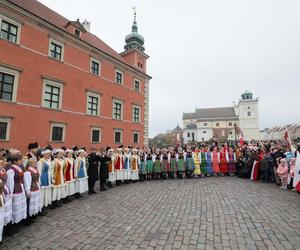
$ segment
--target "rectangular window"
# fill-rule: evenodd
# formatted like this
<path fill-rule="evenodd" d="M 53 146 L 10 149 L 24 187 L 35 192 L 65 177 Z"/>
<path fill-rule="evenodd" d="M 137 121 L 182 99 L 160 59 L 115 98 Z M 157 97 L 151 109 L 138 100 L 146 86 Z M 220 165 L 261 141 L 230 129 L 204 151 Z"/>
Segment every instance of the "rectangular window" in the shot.
<path fill-rule="evenodd" d="M 51 124 L 51 141 L 56 142 L 63 142 L 64 140 L 65 129 L 65 125 L 61 124 Z"/>
<path fill-rule="evenodd" d="M 9 140 L 10 128 L 11 119 L 1 118 L 0 119 L 0 141 L 7 141 Z"/>
<path fill-rule="evenodd" d="M 90 115 L 94 116 L 98 116 L 100 112 L 99 113 L 100 95 L 94 93 L 88 92 L 87 95 L 87 114 Z"/>
<path fill-rule="evenodd" d="M 91 128 L 91 142 L 93 143 L 97 143 L 101 142 L 101 129 L 99 128 Z"/>
<path fill-rule="evenodd" d="M 12 24 L 12 23 L 2 20 L 1 27 L 1 38 L 5 39 L 14 43 L 17 43 L 18 27 L 18 26 Z"/>
<path fill-rule="evenodd" d="M 114 130 L 114 142 L 117 143 L 122 143 L 122 131 L 120 130 Z"/>
<path fill-rule="evenodd" d="M 133 122 L 138 123 L 140 122 L 140 108 L 136 106 L 134 106 L 133 109 Z"/>
<path fill-rule="evenodd" d="M 3 100 L 12 101 L 13 99 L 14 80 L 14 75 L 12 75 L 0 72 L 0 99 Z"/>
<path fill-rule="evenodd" d="M 115 82 L 118 84 L 123 84 L 123 73 L 119 71 L 116 71 L 115 74 Z"/>
<path fill-rule="evenodd" d="M 136 91 L 140 91 L 140 81 L 136 80 L 134 82 L 134 90 Z"/>
<path fill-rule="evenodd" d="M 134 132 L 133 135 L 133 143 L 135 144 L 139 143 L 139 132 Z"/>
<path fill-rule="evenodd" d="M 55 109 L 59 109 L 59 105 L 60 89 L 59 87 L 53 86 L 46 84 L 45 89 L 45 95 L 44 102 L 46 107 Z"/>
<path fill-rule="evenodd" d="M 99 74 L 100 72 L 100 63 L 97 61 L 93 59 L 91 61 L 91 73 L 98 76 L 101 74 Z"/>
<path fill-rule="evenodd" d="M 80 37 L 80 30 L 76 29 L 75 30 L 75 36 Z"/>
<path fill-rule="evenodd" d="M 219 125 L 219 123 L 216 123 L 217 128 Z"/>
<path fill-rule="evenodd" d="M 113 119 L 115 119 L 122 120 L 122 116 L 123 110 L 122 105 L 123 107 L 122 103 L 123 104 L 121 101 L 115 100 L 113 102 Z"/>
<path fill-rule="evenodd" d="M 43 96 L 43 100 L 42 105 L 44 107 L 54 109 L 61 109 L 62 101 L 62 84 L 59 83 L 46 80 L 44 80 Z"/>
<path fill-rule="evenodd" d="M 51 38 L 50 37 L 49 44 L 49 57 L 53 58 L 54 59 L 59 61 L 63 61 L 63 57 L 64 47 L 63 43 L 58 42 Z"/>
<path fill-rule="evenodd" d="M 229 122 L 229 126 L 232 126 L 232 122 Z"/>
<path fill-rule="evenodd" d="M 207 123 L 204 123 L 204 126 L 207 126 Z"/>
<path fill-rule="evenodd" d="M 10 68 L 0 66 L 0 100 L 8 101 L 12 101 L 14 102 L 16 101 L 17 89 L 18 85 L 19 71 L 14 70 Z M 1 14 L 0 16 L 1 18 Z"/>

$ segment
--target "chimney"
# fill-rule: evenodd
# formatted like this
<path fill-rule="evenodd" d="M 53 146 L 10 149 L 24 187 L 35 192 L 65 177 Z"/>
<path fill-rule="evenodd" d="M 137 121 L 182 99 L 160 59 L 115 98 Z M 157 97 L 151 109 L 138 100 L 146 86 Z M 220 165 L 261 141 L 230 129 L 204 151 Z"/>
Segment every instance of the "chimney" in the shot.
<path fill-rule="evenodd" d="M 82 24 L 86 30 L 86 31 L 90 32 L 90 29 L 91 23 L 89 22 L 85 19 L 83 23 Z"/>

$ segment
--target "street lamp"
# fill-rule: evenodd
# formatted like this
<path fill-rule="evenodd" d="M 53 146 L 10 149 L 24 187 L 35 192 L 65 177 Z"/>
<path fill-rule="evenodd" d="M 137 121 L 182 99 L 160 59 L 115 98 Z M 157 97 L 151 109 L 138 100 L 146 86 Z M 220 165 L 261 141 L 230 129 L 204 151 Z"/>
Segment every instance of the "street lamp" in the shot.
<path fill-rule="evenodd" d="M 237 125 L 235 121 L 234 125 L 235 137 L 235 142 L 237 142 Z"/>

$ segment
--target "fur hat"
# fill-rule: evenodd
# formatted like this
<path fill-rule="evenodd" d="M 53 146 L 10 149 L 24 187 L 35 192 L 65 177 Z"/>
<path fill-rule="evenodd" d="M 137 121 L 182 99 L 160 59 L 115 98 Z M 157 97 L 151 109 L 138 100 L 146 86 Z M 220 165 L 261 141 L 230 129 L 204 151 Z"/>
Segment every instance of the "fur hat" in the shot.
<path fill-rule="evenodd" d="M 38 143 L 36 142 L 32 143 L 31 142 L 28 146 L 28 150 L 35 149 L 35 148 L 39 148 Z"/>

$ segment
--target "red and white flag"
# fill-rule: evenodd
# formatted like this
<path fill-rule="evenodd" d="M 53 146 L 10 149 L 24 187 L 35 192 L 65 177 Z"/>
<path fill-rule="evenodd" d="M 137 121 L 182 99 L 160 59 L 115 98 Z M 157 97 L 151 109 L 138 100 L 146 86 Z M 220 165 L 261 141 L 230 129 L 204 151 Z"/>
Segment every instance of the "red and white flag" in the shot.
<path fill-rule="evenodd" d="M 291 145 L 291 141 L 288 129 L 287 130 L 287 126 L 285 130 L 284 138 L 289 144 L 290 145 Z"/>
<path fill-rule="evenodd" d="M 242 146 L 244 144 L 243 133 L 244 132 L 240 131 L 240 140 L 239 142 Z"/>

